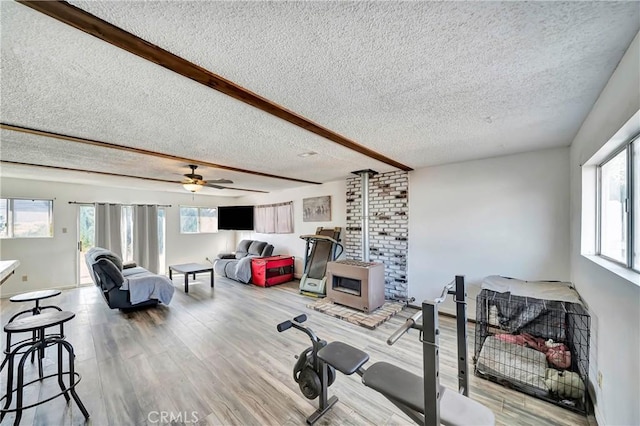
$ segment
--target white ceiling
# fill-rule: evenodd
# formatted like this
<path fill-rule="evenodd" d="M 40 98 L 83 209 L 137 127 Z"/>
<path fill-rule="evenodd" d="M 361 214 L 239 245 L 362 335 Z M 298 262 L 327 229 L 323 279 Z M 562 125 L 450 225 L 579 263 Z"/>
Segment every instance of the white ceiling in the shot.
<path fill-rule="evenodd" d="M 242 2 L 71 2 L 76 6 L 364 145 L 413 168 L 568 145 L 640 26 L 640 2 Z M 343 179 L 356 169 L 371 168 L 382 172 L 394 169 L 192 81 L 19 4 L 1 1 L 1 122 L 316 182 Z M 2 130 L 0 158 L 4 160 L 175 180 L 188 171 L 185 163 Z M 211 168 L 198 168 L 205 179 L 230 178 L 236 187 L 272 191 L 302 184 Z M 33 177 L 33 168 L 4 165 L 1 176 Z M 37 176 L 55 174 L 57 179 L 76 181 L 87 175 L 39 169 Z M 90 179 L 114 185 L 120 180 L 92 174 Z M 242 192 L 210 190 L 212 194 L 236 196 Z M 301 159 L 297 154 L 314 150 L 317 155 Z M 158 184 L 169 190 L 181 190 L 176 184 Z"/>

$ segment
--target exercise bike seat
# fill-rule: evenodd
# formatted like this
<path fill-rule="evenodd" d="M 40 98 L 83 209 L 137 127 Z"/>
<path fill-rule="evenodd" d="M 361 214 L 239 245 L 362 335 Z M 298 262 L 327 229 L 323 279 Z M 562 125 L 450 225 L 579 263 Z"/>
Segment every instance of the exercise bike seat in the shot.
<path fill-rule="evenodd" d="M 385 362 L 377 362 L 368 368 L 362 378 L 363 384 L 375 390 L 391 400 L 406 406 L 415 411 L 424 414 L 424 385 L 423 378 L 396 366 Z M 495 420 L 493 413 L 483 405 L 469 398 L 440 386 L 440 419 L 442 424 L 450 426 L 483 425 L 495 425 Z"/>
<path fill-rule="evenodd" d="M 318 358 L 342 373 L 346 375 L 350 375 L 357 371 L 361 367 L 369 360 L 369 354 L 342 342 L 336 341 L 328 344 L 319 351 L 318 352 Z"/>

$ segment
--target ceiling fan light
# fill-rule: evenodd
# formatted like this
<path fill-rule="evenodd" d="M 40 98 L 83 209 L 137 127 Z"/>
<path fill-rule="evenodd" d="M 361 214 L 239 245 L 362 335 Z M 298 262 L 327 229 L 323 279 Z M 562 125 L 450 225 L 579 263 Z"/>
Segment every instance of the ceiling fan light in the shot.
<path fill-rule="evenodd" d="M 200 191 L 202 189 L 202 185 L 201 185 L 194 183 L 184 183 L 183 186 L 184 189 L 193 193 Z"/>

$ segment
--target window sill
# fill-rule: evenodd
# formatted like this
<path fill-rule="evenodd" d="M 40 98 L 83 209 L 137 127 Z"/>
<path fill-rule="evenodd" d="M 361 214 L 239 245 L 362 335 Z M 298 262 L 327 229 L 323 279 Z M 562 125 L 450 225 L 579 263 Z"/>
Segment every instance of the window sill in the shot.
<path fill-rule="evenodd" d="M 51 235 L 52 236 L 32 236 L 8 237 L 4 236 L 0 237 L 0 240 L 21 240 L 48 239 L 52 239 L 55 237 Z"/>
<path fill-rule="evenodd" d="M 604 268 L 635 285 L 640 286 L 640 273 L 630 269 L 628 269 L 615 263 L 605 259 L 599 256 L 593 255 L 583 255 L 582 256 Z"/>

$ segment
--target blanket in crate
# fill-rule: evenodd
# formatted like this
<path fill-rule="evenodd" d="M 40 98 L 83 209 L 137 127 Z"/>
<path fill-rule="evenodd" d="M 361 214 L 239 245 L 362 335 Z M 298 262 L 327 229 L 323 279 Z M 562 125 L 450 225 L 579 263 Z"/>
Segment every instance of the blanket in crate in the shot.
<path fill-rule="evenodd" d="M 488 336 L 485 340 L 476 363 L 476 371 L 484 375 L 490 375 L 499 380 L 506 380 L 517 385 L 529 388 L 535 393 L 545 395 L 549 392 L 545 381 L 546 377 L 547 363 L 545 354 L 534 349 L 501 340 L 493 336 Z"/>

